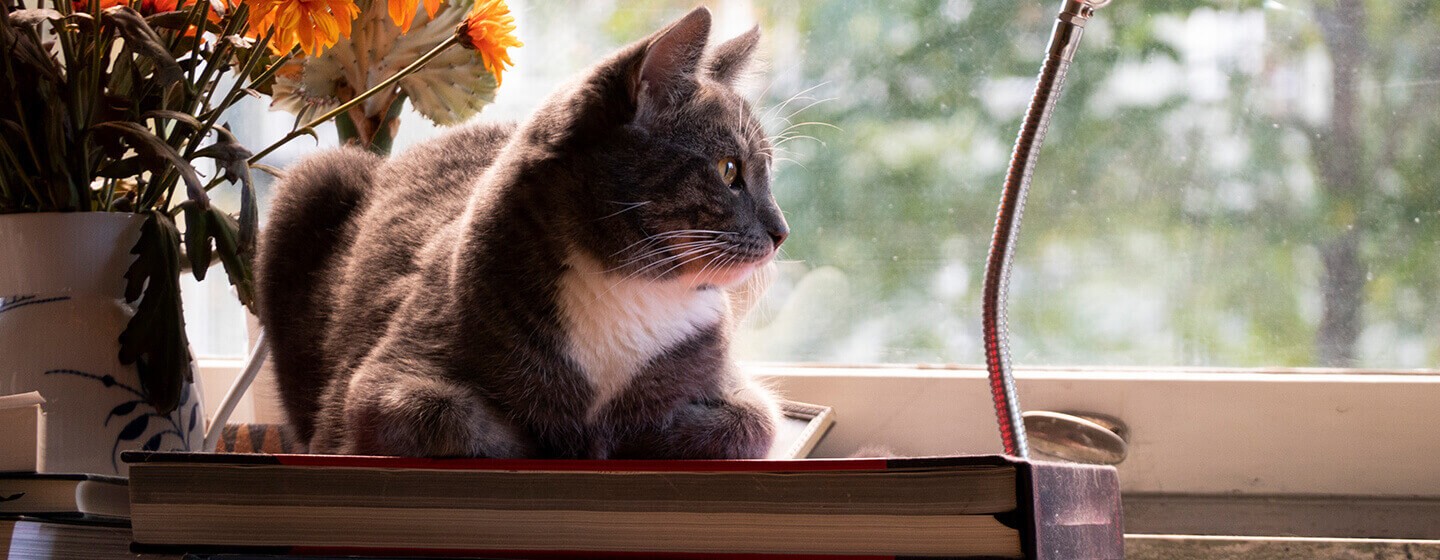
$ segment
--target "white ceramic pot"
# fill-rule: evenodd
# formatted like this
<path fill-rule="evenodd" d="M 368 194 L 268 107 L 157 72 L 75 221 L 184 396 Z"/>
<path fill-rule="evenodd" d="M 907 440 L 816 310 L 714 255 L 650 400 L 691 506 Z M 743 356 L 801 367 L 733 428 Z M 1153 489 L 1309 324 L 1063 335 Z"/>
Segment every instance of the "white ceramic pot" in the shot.
<path fill-rule="evenodd" d="M 179 408 L 164 416 L 145 403 L 136 368 L 118 363 L 119 338 L 134 310 L 123 301 L 126 270 L 136 257 L 129 253 L 138 239 L 144 216 L 122 212 L 0 214 L 0 395 L 39 391 L 45 400 L 46 432 L 40 470 L 55 473 L 87 473 L 125 476 L 128 470 L 118 456 L 125 450 L 197 450 L 202 446 L 205 421 L 197 387 L 185 386 Z"/>

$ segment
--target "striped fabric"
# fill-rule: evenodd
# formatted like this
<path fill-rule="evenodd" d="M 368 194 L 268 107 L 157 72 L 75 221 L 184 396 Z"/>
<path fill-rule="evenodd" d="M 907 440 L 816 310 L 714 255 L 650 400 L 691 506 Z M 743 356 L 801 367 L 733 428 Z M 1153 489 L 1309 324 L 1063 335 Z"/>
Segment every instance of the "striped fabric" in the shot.
<path fill-rule="evenodd" d="M 282 424 L 227 424 L 223 430 L 216 451 L 231 453 L 257 453 L 270 454 L 293 453 L 305 453 L 306 450 L 293 443 L 293 438 L 289 437 L 287 428 Z"/>

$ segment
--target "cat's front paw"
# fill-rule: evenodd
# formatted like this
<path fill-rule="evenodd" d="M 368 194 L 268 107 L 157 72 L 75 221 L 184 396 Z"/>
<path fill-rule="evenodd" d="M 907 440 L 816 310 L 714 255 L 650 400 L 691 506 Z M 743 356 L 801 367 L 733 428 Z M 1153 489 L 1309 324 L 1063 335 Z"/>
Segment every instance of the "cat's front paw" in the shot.
<path fill-rule="evenodd" d="M 766 457 L 773 442 L 778 416 L 778 408 L 769 393 L 757 387 L 748 386 L 719 400 L 700 400 L 682 405 L 676 412 L 675 419 L 669 428 L 670 438 L 676 448 L 691 458 L 720 459 L 757 459 Z"/>
<path fill-rule="evenodd" d="M 528 454 L 520 435 L 467 389 L 441 379 L 402 375 L 384 377 L 381 382 L 370 376 L 357 377 L 358 384 L 352 387 L 352 397 L 345 410 L 350 439 L 347 453 L 362 454 L 432 457 L 480 457 L 503 458 L 524 456 Z"/>

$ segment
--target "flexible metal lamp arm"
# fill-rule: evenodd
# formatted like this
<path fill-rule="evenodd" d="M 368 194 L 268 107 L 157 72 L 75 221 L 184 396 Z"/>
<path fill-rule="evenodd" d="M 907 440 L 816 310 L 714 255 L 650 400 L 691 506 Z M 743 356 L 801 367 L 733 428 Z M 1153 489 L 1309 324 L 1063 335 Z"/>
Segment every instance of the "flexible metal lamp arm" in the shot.
<path fill-rule="evenodd" d="M 1006 305 L 1015 242 L 1018 237 L 1024 203 L 1038 155 L 1051 115 L 1060 95 L 1062 83 L 1084 30 L 1084 26 L 1096 9 L 1108 4 L 1109 0 L 1084 1 L 1065 0 L 1052 32 L 1046 57 L 1037 80 L 1035 93 L 1026 112 L 1007 173 L 992 240 L 987 259 L 982 295 L 984 345 L 988 374 L 1005 454 L 1028 459 L 1029 453 L 1009 356 Z"/>

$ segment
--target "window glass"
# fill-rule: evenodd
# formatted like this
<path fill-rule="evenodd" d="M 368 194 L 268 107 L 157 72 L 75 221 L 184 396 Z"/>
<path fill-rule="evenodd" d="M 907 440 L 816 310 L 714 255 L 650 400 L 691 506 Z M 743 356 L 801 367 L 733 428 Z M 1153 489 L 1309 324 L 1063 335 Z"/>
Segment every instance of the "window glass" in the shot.
<path fill-rule="evenodd" d="M 1011 351 L 1019 365 L 1435 367 L 1440 364 L 1440 54 L 1440 4 L 1419 0 L 1207 3 L 1125 0 L 1101 9 L 1088 26 L 1040 157 L 1025 215 L 1011 291 Z M 709 2 L 716 15 L 716 38 L 732 36 L 760 23 L 767 67 L 748 88 L 785 153 L 773 183 L 792 230 L 775 283 L 736 341 L 741 358 L 768 361 L 981 363 L 979 288 L 1005 166 L 1059 2 L 887 1 L 733 1 Z M 514 2 L 524 47 L 513 52 L 517 65 L 482 118 L 521 118 L 556 84 L 618 46 L 663 25 L 694 5 L 690 1 Z M 239 353 L 244 339 L 211 324 L 238 323 L 240 314 L 204 297 L 185 301 L 197 352 Z M 243 141 L 260 147 L 289 128 L 291 118 L 256 101 L 233 119 Z M 437 133 L 422 116 L 406 113 L 396 150 Z M 305 139 L 267 162 L 279 166 L 313 148 Z"/>

